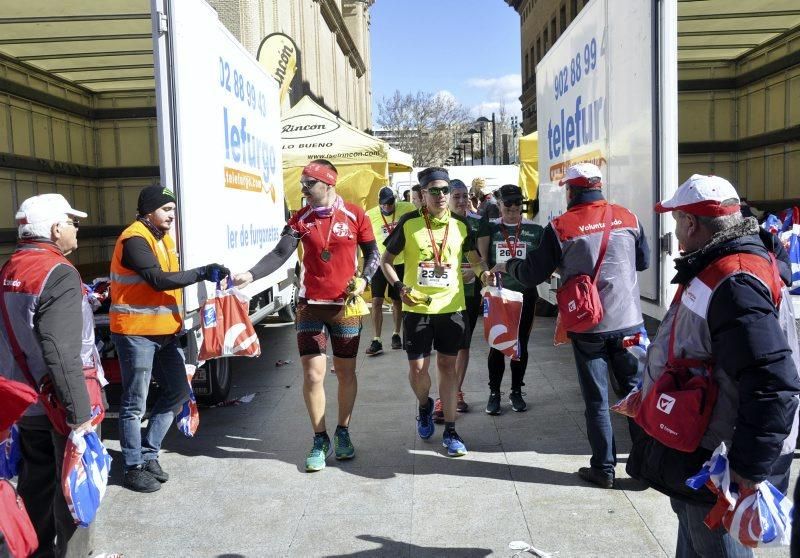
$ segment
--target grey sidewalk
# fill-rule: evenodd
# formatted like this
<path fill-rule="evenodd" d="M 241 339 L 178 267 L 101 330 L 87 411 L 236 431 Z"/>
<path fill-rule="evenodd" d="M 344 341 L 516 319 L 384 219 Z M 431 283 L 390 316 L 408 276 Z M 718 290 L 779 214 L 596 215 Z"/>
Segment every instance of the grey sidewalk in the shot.
<path fill-rule="evenodd" d="M 350 432 L 358 453 L 353 461 L 337 462 L 331 458 L 325 471 L 305 474 L 304 459 L 312 438 L 300 388 L 302 380 L 292 326 L 259 326 L 263 354 L 259 360 L 236 360 L 233 397 L 256 391 L 255 401 L 247 405 L 201 410 L 201 425 L 196 439 L 185 439 L 173 428 L 165 441 L 161 462 L 172 478 L 156 494 L 138 494 L 119 488 L 119 459 L 96 526 L 96 552 L 123 552 L 127 557 L 184 556 L 452 556 L 457 557 L 512 556 L 507 543 L 519 539 L 560 556 L 673 556 L 677 523 L 666 498 L 651 490 L 643 490 L 623 472 L 629 441 L 624 418 L 613 418 L 620 461 L 617 469 L 618 489 L 603 490 L 584 483 L 574 472 L 587 465 L 590 454 L 571 348 L 552 346 L 553 319 L 537 318 L 530 344 L 530 361 L 526 378 L 528 412 L 513 413 L 504 394 L 502 416 L 491 417 L 482 412 L 488 396 L 485 343 L 480 329 L 475 332 L 465 390 L 470 412 L 459 416 L 457 425 L 470 453 L 461 459 L 448 458 L 441 447 L 441 427 L 428 442 L 420 440 L 415 433 L 415 403 L 407 381 L 405 353 L 388 349 L 378 357 L 362 356 L 373 334 L 366 320 L 358 366 L 359 392 Z M 329 434 L 336 426 L 336 378 L 330 373 L 326 381 Z M 761 556 L 789 556 L 788 549 L 757 553 Z M 384 318 L 384 345 L 388 347 L 390 314 Z M 275 368 L 277 359 L 293 360 L 291 365 Z M 112 452 L 120 449 L 117 440 L 106 441 Z M 114 423 L 105 428 L 116 439 Z M 507 393 L 510 380 L 509 370 L 503 384 Z"/>

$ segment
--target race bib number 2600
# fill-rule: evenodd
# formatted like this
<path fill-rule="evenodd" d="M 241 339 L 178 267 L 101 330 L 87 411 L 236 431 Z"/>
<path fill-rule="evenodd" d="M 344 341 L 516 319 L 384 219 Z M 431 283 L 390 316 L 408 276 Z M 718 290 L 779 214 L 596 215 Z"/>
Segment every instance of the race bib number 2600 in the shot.
<path fill-rule="evenodd" d="M 512 256 L 511 251 L 506 242 L 495 242 L 495 263 L 502 263 L 506 262 L 513 257 L 523 259 L 526 257 L 526 243 L 519 243 L 515 248 L 515 252 Z"/>
<path fill-rule="evenodd" d="M 443 265 L 439 270 L 432 262 L 420 262 L 418 267 L 417 282 L 420 286 L 433 287 L 448 287 L 453 277 L 453 271 L 450 265 Z"/>

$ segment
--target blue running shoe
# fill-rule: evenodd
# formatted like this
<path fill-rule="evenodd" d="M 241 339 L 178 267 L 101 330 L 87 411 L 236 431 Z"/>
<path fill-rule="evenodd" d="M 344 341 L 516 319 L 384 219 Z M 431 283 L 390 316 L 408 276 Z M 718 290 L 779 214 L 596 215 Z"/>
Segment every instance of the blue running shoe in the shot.
<path fill-rule="evenodd" d="M 452 457 L 459 457 L 467 454 L 467 450 L 463 441 L 455 430 L 453 430 L 444 432 L 442 445 L 447 448 L 448 455 Z"/>
<path fill-rule="evenodd" d="M 314 443 L 306 458 L 306 472 L 314 472 L 319 471 L 325 468 L 327 459 L 331 454 L 333 450 L 330 440 L 327 435 L 323 436 L 314 436 Z"/>
<path fill-rule="evenodd" d="M 417 417 L 417 425 L 418 433 L 421 439 L 426 440 L 430 438 L 434 434 L 435 428 L 433 420 L 433 415 L 434 403 L 433 399 L 429 397 L 428 399 L 427 412 Z"/>

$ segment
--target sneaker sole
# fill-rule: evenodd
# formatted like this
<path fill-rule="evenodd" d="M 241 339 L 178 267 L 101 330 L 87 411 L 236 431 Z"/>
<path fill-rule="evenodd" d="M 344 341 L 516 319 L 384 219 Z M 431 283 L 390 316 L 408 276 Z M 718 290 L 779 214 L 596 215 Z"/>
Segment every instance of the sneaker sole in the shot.
<path fill-rule="evenodd" d="M 365 354 L 368 356 L 376 356 L 381 354 L 385 351 L 381 350 L 380 351 L 372 352 L 366 352 Z"/>
<path fill-rule="evenodd" d="M 492 412 L 488 410 L 485 410 L 486 414 L 492 416 L 498 416 L 502 414 L 502 411 Z"/>
<path fill-rule="evenodd" d="M 520 409 L 514 408 L 512 405 L 512 410 L 515 412 L 525 412 L 527 409 L 527 407 Z"/>
<path fill-rule="evenodd" d="M 161 489 L 161 484 L 159 483 L 160 484 L 154 486 L 150 489 L 137 489 L 127 485 L 123 483 L 123 487 L 131 491 L 139 493 L 150 493 L 155 492 Z"/>
<path fill-rule="evenodd" d="M 346 455 L 341 455 L 337 454 L 335 455 L 335 459 L 340 461 L 353 459 L 355 456 L 355 451 L 354 449 L 353 453 Z"/>
<path fill-rule="evenodd" d="M 462 452 L 453 453 L 448 450 L 447 455 L 451 457 L 461 457 L 467 455 L 467 449 Z M 448 446 L 443 441 L 442 446 L 446 448 L 448 447 Z"/>

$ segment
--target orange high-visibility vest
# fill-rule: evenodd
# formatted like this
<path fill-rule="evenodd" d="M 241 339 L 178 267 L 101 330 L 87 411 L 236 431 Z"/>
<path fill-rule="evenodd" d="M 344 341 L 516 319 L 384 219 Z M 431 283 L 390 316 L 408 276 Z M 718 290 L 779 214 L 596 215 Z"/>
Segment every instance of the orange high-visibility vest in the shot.
<path fill-rule="evenodd" d="M 182 289 L 177 289 L 160 292 L 155 290 L 136 272 L 122 265 L 123 244 L 126 239 L 137 236 L 145 239 L 156 256 L 162 270 L 166 272 L 180 271 L 174 240 L 167 234 L 159 242 L 146 226 L 138 221 L 134 221 L 117 239 L 111 263 L 111 304 L 109 313 L 111 332 L 126 335 L 166 335 L 178 333 L 182 327 Z"/>

